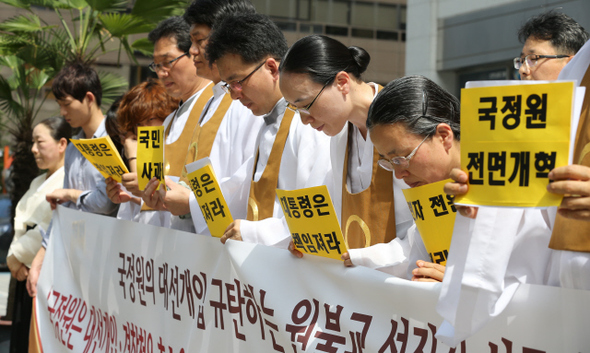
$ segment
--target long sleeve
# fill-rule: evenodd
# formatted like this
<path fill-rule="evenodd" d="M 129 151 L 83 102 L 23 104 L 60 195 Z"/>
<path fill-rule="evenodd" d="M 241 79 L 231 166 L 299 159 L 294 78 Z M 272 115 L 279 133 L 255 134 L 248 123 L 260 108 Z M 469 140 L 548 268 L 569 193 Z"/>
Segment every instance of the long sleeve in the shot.
<path fill-rule="evenodd" d="M 476 220 L 468 219 L 458 214 L 456 221 L 445 274 L 437 308 L 444 321 L 435 336 L 447 345 L 454 346 L 478 331 L 487 323 L 502 312 L 511 300 L 520 283 L 545 284 L 551 252 L 548 246 L 551 233 L 545 211 L 534 209 L 525 209 L 480 207 Z"/>

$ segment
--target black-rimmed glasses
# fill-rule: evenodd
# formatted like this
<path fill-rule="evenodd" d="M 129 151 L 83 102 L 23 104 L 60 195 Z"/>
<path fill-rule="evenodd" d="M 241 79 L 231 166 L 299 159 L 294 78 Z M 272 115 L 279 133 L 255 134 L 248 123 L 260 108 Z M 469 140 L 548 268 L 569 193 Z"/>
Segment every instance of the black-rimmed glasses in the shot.
<path fill-rule="evenodd" d="M 167 70 L 171 69 L 173 63 L 183 57 L 189 55 L 189 51 L 179 56 L 174 59 L 160 64 L 156 64 L 153 62 L 148 65 L 148 68 L 153 72 L 157 72 L 162 69 L 166 69 Z"/>
<path fill-rule="evenodd" d="M 524 63 L 530 68 L 536 66 L 538 60 L 541 59 L 545 58 L 549 59 L 554 58 L 563 58 L 570 57 L 570 55 L 546 55 L 530 54 L 523 57 L 518 57 L 513 59 L 514 68 L 518 70 L 521 68 Z"/>
<path fill-rule="evenodd" d="M 222 87 L 226 93 L 231 93 L 231 91 L 237 92 L 242 90 L 243 86 L 242 86 L 245 81 L 249 78 L 259 69 L 267 62 L 265 61 L 264 61 L 260 64 L 251 72 L 245 77 L 243 79 L 229 83 L 225 83 Z"/>
<path fill-rule="evenodd" d="M 315 102 L 329 83 L 331 81 L 327 81 L 322 88 L 312 101 L 306 107 L 300 108 L 297 107 L 290 103 L 287 103 L 287 108 L 295 112 L 297 112 L 309 115 L 310 113 L 309 111 L 311 107 Z"/>

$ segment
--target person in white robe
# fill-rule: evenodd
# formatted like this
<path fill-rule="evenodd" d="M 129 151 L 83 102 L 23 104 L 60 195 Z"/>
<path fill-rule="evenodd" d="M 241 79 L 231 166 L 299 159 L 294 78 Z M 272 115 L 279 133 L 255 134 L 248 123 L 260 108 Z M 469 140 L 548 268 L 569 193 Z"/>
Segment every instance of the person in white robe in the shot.
<path fill-rule="evenodd" d="M 200 147 L 193 159 L 209 158 L 232 217 L 238 219 L 246 217 L 247 193 L 242 186 L 250 180 L 251 161 L 254 157 L 256 137 L 264 121 L 253 115 L 250 110 L 237 101 L 232 101 L 230 96 L 223 89 L 224 82 L 221 81 L 217 68 L 210 65 L 205 55 L 211 28 L 219 21 L 233 12 L 246 13 L 256 11 L 249 1 L 235 0 L 214 4 L 197 0 L 192 2 L 185 12 L 184 19 L 190 26 L 191 47 L 190 52 L 197 75 L 213 82 L 213 96 L 206 105 L 199 119 L 200 130 L 194 132 L 192 145 L 197 143 L 201 134 L 213 134 L 214 138 L 211 146 L 206 146 L 199 142 Z M 178 187 L 172 182 L 168 182 L 169 191 L 162 190 L 158 195 L 163 205 L 175 215 L 180 216 L 189 214 L 197 234 L 211 235 L 194 193 L 186 188 Z M 223 116 L 217 128 L 208 128 L 208 124 L 214 116 Z M 201 150 L 211 148 L 208 154 Z M 157 182 L 149 186 L 157 188 Z M 195 160 L 187 160 L 187 164 Z"/>
<path fill-rule="evenodd" d="M 366 241 L 369 234 L 347 234 L 346 226 L 342 226 L 350 251 L 345 256 L 361 262 L 359 254 L 369 245 L 379 244 L 396 238 L 392 244 L 398 244 L 399 254 L 396 258 L 403 264 L 407 264 L 407 243 L 406 234 L 413 221 L 401 190 L 408 187 L 404 182 L 393 177 L 390 171 L 379 170 L 377 164 L 377 154 L 367 130 L 366 123 L 369 108 L 380 88 L 378 84 L 362 82 L 361 76 L 370 62 L 370 55 L 360 47 L 347 47 L 337 40 L 321 35 L 311 35 L 298 40 L 288 51 L 281 65 L 281 89 L 291 108 L 299 112 L 304 123 L 325 134 L 332 137 L 330 142 L 332 173 L 326 181 L 338 218 L 343 225 L 352 213 L 363 219 L 370 233 L 370 241 Z M 388 191 L 392 197 L 382 204 L 377 204 L 379 195 Z M 369 218 L 366 214 L 375 214 L 375 209 L 379 209 L 380 218 Z M 395 217 L 395 222 L 389 222 L 389 217 Z M 295 249 L 294 254 L 301 255 Z"/>
<path fill-rule="evenodd" d="M 225 87 L 233 99 L 238 100 L 256 115 L 261 116 L 264 124 L 258 135 L 255 156 L 251 163 L 249 182 L 245 183 L 242 190 L 248 197 L 247 219 L 237 219 L 230 225 L 221 239 L 223 243 L 230 239 L 286 248 L 290 239 L 290 233 L 286 224 L 281 206 L 274 192 L 276 188 L 290 190 L 320 185 L 330 170 L 329 149 L 329 139 L 323 135 L 314 133 L 312 129 L 301 122 L 298 114 L 287 109 L 287 104 L 279 87 L 279 66 L 281 58 L 287 50 L 287 43 L 282 33 L 268 17 L 258 14 L 250 13 L 227 17 L 217 25 L 209 38 L 206 55 L 210 63 L 214 63 L 218 67 L 220 78 L 227 83 Z M 269 191 L 262 197 L 257 196 L 259 192 Z"/>

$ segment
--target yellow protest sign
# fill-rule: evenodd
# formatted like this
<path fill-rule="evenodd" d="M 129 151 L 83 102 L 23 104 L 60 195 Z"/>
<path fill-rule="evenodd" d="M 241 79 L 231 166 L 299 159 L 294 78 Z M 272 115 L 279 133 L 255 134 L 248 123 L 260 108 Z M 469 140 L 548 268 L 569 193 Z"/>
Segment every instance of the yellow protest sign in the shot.
<path fill-rule="evenodd" d="M 453 180 L 449 179 L 413 188 L 403 190 L 407 203 L 417 227 L 426 249 L 430 256 L 431 262 L 443 265 L 445 265 L 447 260 L 453 232 L 456 215 L 456 211 L 452 197 L 444 193 L 443 189 L 445 184 Z"/>
<path fill-rule="evenodd" d="M 122 159 L 109 136 L 90 139 L 69 139 L 72 143 L 90 163 L 92 163 L 105 178 L 111 177 L 118 182 L 121 182 L 121 176 L 124 174 L 129 172 Z"/>
<path fill-rule="evenodd" d="M 223 195 L 208 157 L 204 158 L 185 166 L 187 171 L 189 184 L 195 196 L 207 225 L 212 236 L 220 238 L 224 233 L 225 230 L 233 220 L 231 213 Z"/>
<path fill-rule="evenodd" d="M 555 167 L 567 165 L 569 157 L 571 124 L 573 108 L 574 82 L 568 82 L 469 88 L 461 90 L 461 168 L 469 174 L 469 193 L 455 200 L 456 204 L 520 207 L 538 207 L 559 206 L 562 197 L 547 192 L 548 174 Z"/>
<path fill-rule="evenodd" d="M 315 187 L 289 191 L 276 189 L 276 193 L 279 198 L 295 247 L 305 253 L 341 260 L 341 255 L 347 251 L 344 239 L 341 230 L 327 187 L 324 185 Z"/>
<path fill-rule="evenodd" d="M 152 126 L 150 127 L 138 127 L 137 142 L 137 168 L 138 186 L 140 190 L 144 190 L 146 186 L 154 176 L 161 182 L 158 186 L 165 185 L 164 176 L 164 142 L 163 138 L 164 134 L 164 126 Z"/>

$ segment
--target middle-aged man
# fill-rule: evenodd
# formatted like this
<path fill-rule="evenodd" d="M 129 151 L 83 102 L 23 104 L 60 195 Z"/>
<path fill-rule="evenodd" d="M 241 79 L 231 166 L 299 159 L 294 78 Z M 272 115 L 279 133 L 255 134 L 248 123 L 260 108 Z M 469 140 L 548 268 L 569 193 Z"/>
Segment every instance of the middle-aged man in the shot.
<path fill-rule="evenodd" d="M 254 13 L 256 8 L 247 0 L 195 0 L 188 7 L 183 17 L 190 26 L 191 47 L 190 52 L 198 76 L 212 81 L 214 95 L 207 104 L 199 121 L 199 125 L 194 132 L 186 162 L 187 164 L 208 156 L 233 218 L 238 219 L 246 217 L 246 209 L 250 176 L 248 164 L 254 155 L 256 138 L 264 121 L 254 116 L 247 108 L 237 101 L 233 101 L 230 95 L 223 90 L 223 85 L 216 66 L 211 66 L 205 56 L 209 36 L 213 27 L 224 18 L 232 14 L 245 13 Z M 194 195 L 189 189 L 176 187 L 167 182 L 172 188 L 164 194 L 163 201 L 166 208 L 176 215 L 191 214 L 196 233 L 210 235 L 209 229 Z M 156 180 L 145 189 L 150 191 L 159 185 Z"/>
<path fill-rule="evenodd" d="M 153 62 L 149 68 L 156 73 L 169 95 L 181 99 L 181 103 L 178 109 L 167 117 L 164 122 L 165 132 L 165 174 L 177 182 L 181 176 L 185 161 L 185 157 L 191 141 L 193 131 L 198 124 L 201 113 L 209 100 L 213 96 L 211 81 L 196 75 L 189 50 L 191 45 L 189 34 L 189 25 L 180 17 L 171 17 L 159 23 L 157 27 L 149 33 L 148 38 L 154 45 Z M 189 231 L 194 231 L 191 219 L 182 219 L 165 214 L 156 216 L 158 222 L 148 221 L 147 223 Z M 137 190 L 137 173 L 130 173 L 123 176 L 123 185 L 126 189 L 143 198 L 146 204 L 154 209 L 160 210 L 164 209 L 161 204 L 152 203 L 152 196 Z"/>
<path fill-rule="evenodd" d="M 259 134 L 253 172 L 251 176 L 247 220 L 237 220 L 232 223 L 221 239 L 224 244 L 227 239 L 240 240 L 287 248 L 290 238 L 290 234 L 286 225 L 281 207 L 275 192 L 275 188 L 291 190 L 321 185 L 326 175 L 330 171 L 329 146 L 329 138 L 322 134 L 318 134 L 309 126 L 303 125 L 297 113 L 287 109 L 287 103 L 283 97 L 279 87 L 279 64 L 288 47 L 284 36 L 274 22 L 264 15 L 252 13 L 227 17 L 219 25 L 214 27 L 207 46 L 207 57 L 210 63 L 216 64 L 219 71 L 220 78 L 227 83 L 225 87 L 230 92 L 233 99 L 238 100 L 256 115 L 263 115 L 264 125 Z"/>

